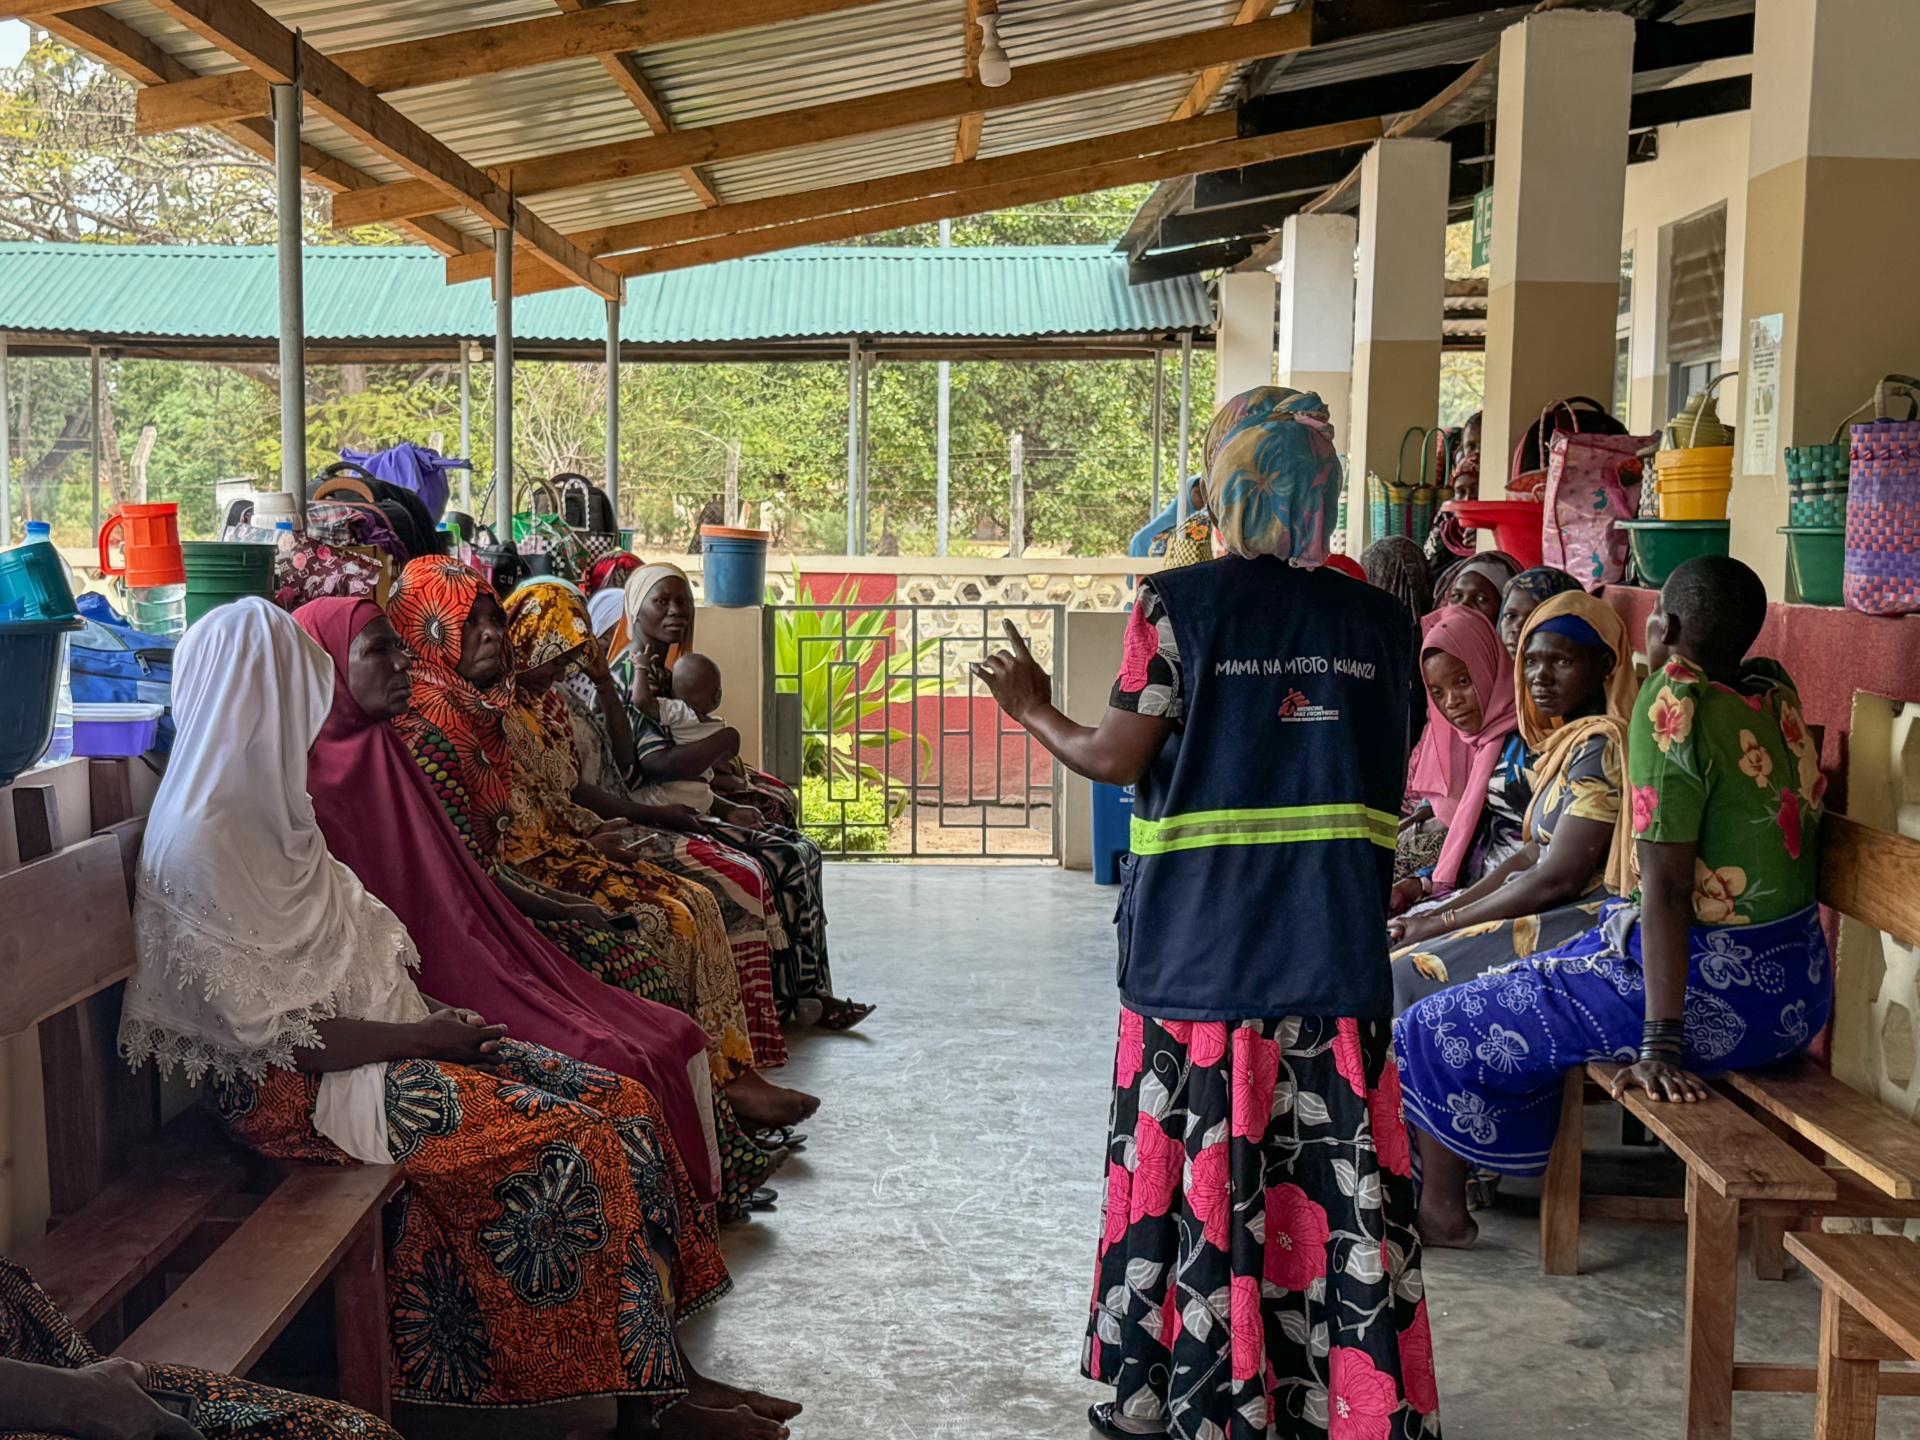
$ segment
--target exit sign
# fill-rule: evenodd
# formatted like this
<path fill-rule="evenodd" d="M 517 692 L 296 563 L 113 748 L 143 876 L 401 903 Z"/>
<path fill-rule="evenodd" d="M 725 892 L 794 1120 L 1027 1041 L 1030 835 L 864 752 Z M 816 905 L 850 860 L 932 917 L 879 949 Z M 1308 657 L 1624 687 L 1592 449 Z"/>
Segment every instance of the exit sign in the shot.
<path fill-rule="evenodd" d="M 1476 269 L 1488 265 L 1493 218 L 1493 188 L 1480 190 L 1474 197 L 1472 215 L 1471 263 Z"/>

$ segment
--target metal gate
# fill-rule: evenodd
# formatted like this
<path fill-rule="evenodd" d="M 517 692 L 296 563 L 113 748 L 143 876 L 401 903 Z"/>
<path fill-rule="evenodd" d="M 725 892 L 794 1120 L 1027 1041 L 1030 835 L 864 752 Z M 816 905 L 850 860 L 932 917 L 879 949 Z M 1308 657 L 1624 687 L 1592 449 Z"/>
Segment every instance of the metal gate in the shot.
<path fill-rule="evenodd" d="M 1022 632 L 1040 663 L 1056 674 L 1065 636 L 1064 606 L 1001 604 L 793 603 L 767 607 L 770 767 L 796 785 L 803 827 L 831 858 L 1059 860 L 1059 769 L 1048 752 L 1002 714 L 971 667 L 1003 644 L 1002 621 L 1011 620 Z"/>

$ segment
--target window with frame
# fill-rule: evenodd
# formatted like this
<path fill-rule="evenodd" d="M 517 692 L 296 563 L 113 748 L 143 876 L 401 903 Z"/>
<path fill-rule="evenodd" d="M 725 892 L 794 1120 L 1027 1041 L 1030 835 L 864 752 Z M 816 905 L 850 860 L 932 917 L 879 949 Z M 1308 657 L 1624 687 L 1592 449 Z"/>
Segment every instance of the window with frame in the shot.
<path fill-rule="evenodd" d="M 1689 397 L 1717 378 L 1722 370 L 1723 329 L 1726 306 L 1726 206 L 1721 205 L 1669 227 L 1669 264 L 1665 301 L 1666 366 L 1669 376 L 1667 414 L 1672 415 L 1683 410 Z"/>

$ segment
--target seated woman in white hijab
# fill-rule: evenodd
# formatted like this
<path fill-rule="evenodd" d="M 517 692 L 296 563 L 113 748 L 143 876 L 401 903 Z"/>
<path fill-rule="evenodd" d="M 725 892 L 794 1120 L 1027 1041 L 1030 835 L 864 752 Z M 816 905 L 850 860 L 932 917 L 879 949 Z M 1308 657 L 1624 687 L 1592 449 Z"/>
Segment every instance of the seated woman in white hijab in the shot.
<path fill-rule="evenodd" d="M 178 649 L 173 695 L 178 737 L 146 828 L 136 900 L 137 965 L 125 1002 L 120 1044 L 128 1059 L 215 1077 L 213 1103 L 236 1140 L 274 1158 L 403 1164 L 409 1181 L 389 1218 L 387 1263 L 395 1398 L 419 1402 L 509 1407 L 610 1395 L 643 1402 L 622 1407 L 623 1429 L 643 1434 L 659 1405 L 664 1435 L 780 1440 L 795 1406 L 710 1385 L 686 1368 L 674 1338 L 674 1321 L 719 1297 L 730 1284 L 713 1229 L 656 1100 L 638 1081 L 512 1038 L 470 1011 L 434 1007 L 413 985 L 418 953 L 399 920 L 329 853 L 307 790 L 308 752 L 334 701 L 334 664 L 286 613 L 252 597 L 211 611 Z"/>

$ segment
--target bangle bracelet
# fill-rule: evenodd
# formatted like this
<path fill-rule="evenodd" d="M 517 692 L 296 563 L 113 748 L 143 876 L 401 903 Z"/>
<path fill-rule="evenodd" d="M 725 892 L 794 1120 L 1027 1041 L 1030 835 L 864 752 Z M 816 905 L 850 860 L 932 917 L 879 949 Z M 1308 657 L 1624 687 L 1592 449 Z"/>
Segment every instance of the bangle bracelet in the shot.
<path fill-rule="evenodd" d="M 1684 1053 L 1684 1018 L 1651 1019 L 1644 1022 L 1642 1040 L 1639 1053 L 1641 1060 L 1678 1064 Z"/>

